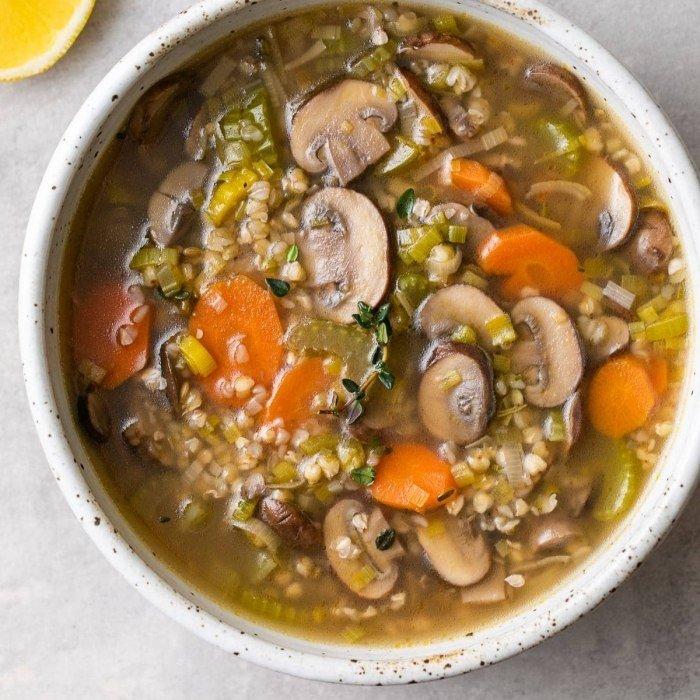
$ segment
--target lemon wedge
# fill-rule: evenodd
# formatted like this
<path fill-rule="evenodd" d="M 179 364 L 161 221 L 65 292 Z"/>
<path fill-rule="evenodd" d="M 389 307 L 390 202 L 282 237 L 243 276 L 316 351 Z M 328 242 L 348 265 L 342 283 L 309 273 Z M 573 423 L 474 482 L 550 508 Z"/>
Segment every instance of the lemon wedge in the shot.
<path fill-rule="evenodd" d="M 93 9 L 95 0 L 0 0 L 0 81 L 8 81 L 21 79 L 43 72 L 55 64 L 69 49 L 84 27 Z"/>

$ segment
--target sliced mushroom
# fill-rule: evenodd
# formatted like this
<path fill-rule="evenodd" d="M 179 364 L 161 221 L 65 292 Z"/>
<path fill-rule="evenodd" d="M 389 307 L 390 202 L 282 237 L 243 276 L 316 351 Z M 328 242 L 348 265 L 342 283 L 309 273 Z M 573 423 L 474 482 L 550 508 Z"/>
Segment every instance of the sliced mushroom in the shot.
<path fill-rule="evenodd" d="M 445 96 L 440 98 L 439 105 L 447 120 L 450 128 L 455 135 L 461 139 L 465 139 L 473 137 L 479 130 L 481 124 L 477 122 L 464 105 L 456 96 Z"/>
<path fill-rule="evenodd" d="M 429 296 L 417 310 L 418 325 L 431 340 L 450 333 L 463 324 L 473 328 L 477 335 L 480 345 L 491 352 L 494 348 L 493 341 L 486 328 L 486 323 L 496 317 L 502 316 L 504 312 L 491 298 L 478 288 L 464 284 L 456 284 L 442 289 Z"/>
<path fill-rule="evenodd" d="M 432 97 L 425 91 L 417 78 L 412 74 L 400 68 L 395 68 L 394 76 L 403 86 L 406 92 L 405 98 L 398 105 L 398 113 L 402 133 L 417 143 L 425 144 L 427 141 L 425 131 L 425 119 L 434 119 L 442 129 L 442 121 Z"/>
<path fill-rule="evenodd" d="M 88 435 L 95 441 L 99 443 L 103 443 L 107 441 L 111 430 L 111 420 L 103 397 L 94 389 L 90 389 L 84 394 L 80 394 L 77 399 L 77 412 L 79 420 Z"/>
<path fill-rule="evenodd" d="M 139 101 L 136 105 L 129 120 L 128 127 L 129 134 L 136 140 L 142 143 L 152 141 L 164 125 L 171 110 L 172 103 L 179 95 L 184 86 L 181 79 L 168 78 L 154 85 Z"/>
<path fill-rule="evenodd" d="M 576 390 L 582 379 L 585 363 L 581 342 L 575 326 L 564 309 L 555 302 L 544 297 L 531 297 L 518 302 L 512 310 L 511 317 L 521 336 L 512 348 L 511 361 L 514 371 L 522 375 L 526 384 L 525 393 L 528 403 L 543 408 L 550 408 L 562 405 Z"/>
<path fill-rule="evenodd" d="M 395 123 L 398 115 L 396 106 L 384 93 L 371 83 L 352 79 L 347 79 L 318 94 L 298 110 L 292 122 L 290 140 L 292 154 L 299 165 L 310 173 L 320 173 L 330 169 L 336 174 L 339 181 L 344 185 L 360 175 L 368 166 L 376 162 L 390 150 L 390 144 L 382 133 L 388 131 Z"/>
<path fill-rule="evenodd" d="M 205 130 L 208 120 L 208 109 L 205 103 L 199 110 L 192 121 L 185 141 L 185 151 L 189 158 L 196 161 L 203 160 L 206 151 L 207 139 Z"/>
<path fill-rule="evenodd" d="M 380 550 L 376 544 L 377 537 L 390 528 L 380 509 L 375 507 L 370 514 L 366 511 L 366 506 L 356 500 L 345 499 L 335 504 L 327 513 L 323 527 L 324 542 L 327 556 L 331 566 L 338 577 L 353 592 L 366 599 L 380 599 L 391 591 L 398 577 L 399 570 L 395 560 L 405 552 L 397 540 L 387 550 Z"/>
<path fill-rule="evenodd" d="M 653 274 L 665 268 L 671 256 L 674 245 L 672 228 L 668 217 L 664 212 L 657 209 L 647 209 L 641 212 L 637 229 L 629 249 L 630 260 L 633 267 L 640 274 Z"/>
<path fill-rule="evenodd" d="M 582 535 L 579 524 L 573 519 L 559 510 L 548 514 L 532 518 L 530 524 L 528 532 L 528 545 L 532 551 L 536 553 L 549 550 L 562 548 Z"/>
<path fill-rule="evenodd" d="M 574 445 L 578 440 L 581 433 L 583 417 L 582 408 L 582 401 L 580 391 L 576 391 L 565 402 L 562 407 L 562 416 L 564 424 L 565 436 L 563 443 L 563 449 L 564 455 L 568 455 Z"/>
<path fill-rule="evenodd" d="M 550 94 L 560 95 L 563 101 L 572 103 L 574 116 L 578 124 L 583 124 L 587 121 L 589 106 L 587 91 L 579 79 L 572 72 L 557 64 L 549 62 L 541 62 L 527 68 L 525 72 L 525 80 Z"/>
<path fill-rule="evenodd" d="M 467 240 L 464 246 L 469 257 L 475 260 L 477 250 L 482 241 L 492 234 L 495 228 L 491 222 L 478 214 L 471 208 L 459 203 L 449 202 L 434 206 L 430 211 L 429 220 L 430 223 L 443 215 L 450 224 L 466 226 L 468 230 Z"/>
<path fill-rule="evenodd" d="M 399 55 L 408 60 L 423 60 L 431 62 L 449 64 L 468 64 L 475 59 L 474 51 L 466 42 L 452 35 L 433 32 L 425 32 L 404 38 L 398 50 Z"/>
<path fill-rule="evenodd" d="M 150 234 L 155 243 L 161 246 L 168 246 L 187 233 L 196 218 L 197 212 L 192 202 L 193 194 L 203 186 L 209 169 L 202 163 L 186 162 L 173 169 L 160 184 L 157 191 L 150 198 L 148 209 L 149 224 Z"/>
<path fill-rule="evenodd" d="M 495 398 L 493 384 L 493 370 L 487 356 L 479 347 L 445 342 L 439 342 L 429 353 L 424 374 L 419 387 L 418 398 L 421 420 L 428 431 L 439 440 L 452 441 L 458 444 L 467 444 L 479 439 L 484 435 L 495 408 Z"/>
<path fill-rule="evenodd" d="M 342 188 L 325 188 L 308 198 L 303 207 L 301 215 L 302 226 L 297 238 L 301 261 L 307 273 L 306 287 L 310 292 L 318 316 L 340 323 L 350 323 L 360 300 L 372 306 L 379 303 L 386 291 L 389 279 L 389 245 L 386 227 L 380 213 L 367 197 L 351 190 Z"/>
<path fill-rule="evenodd" d="M 457 586 L 469 586 L 482 580 L 487 574 L 491 566 L 491 553 L 488 543 L 474 521 L 448 514 L 442 509 L 428 517 L 428 525 L 416 527 L 418 539 L 434 569 L 447 582 Z"/>
<path fill-rule="evenodd" d="M 636 195 L 627 175 L 619 166 L 602 157 L 592 158 L 587 167 L 584 184 L 593 192 L 593 199 L 585 205 L 591 216 L 597 218 L 592 224 L 597 229 L 599 245 L 602 250 L 608 251 L 619 247 L 627 241 L 634 229 L 638 213 L 638 207 Z"/>
<path fill-rule="evenodd" d="M 505 568 L 503 564 L 498 562 L 494 562 L 488 575 L 480 582 L 464 588 L 461 593 L 461 599 L 463 603 L 468 604 L 483 605 L 501 602 L 506 599 L 505 572 Z"/>
<path fill-rule="evenodd" d="M 599 340 L 595 342 L 591 341 L 587 343 L 588 356 L 593 363 L 600 363 L 604 361 L 614 354 L 623 351 L 629 346 L 630 340 L 630 335 L 628 323 L 616 316 L 603 316 L 595 320 L 604 326 L 604 332 Z"/>
<path fill-rule="evenodd" d="M 293 504 L 267 496 L 259 502 L 259 511 L 261 520 L 266 523 L 284 540 L 294 547 L 306 550 L 318 549 L 322 543 L 322 534 L 319 525 L 313 522 L 306 514 Z"/>

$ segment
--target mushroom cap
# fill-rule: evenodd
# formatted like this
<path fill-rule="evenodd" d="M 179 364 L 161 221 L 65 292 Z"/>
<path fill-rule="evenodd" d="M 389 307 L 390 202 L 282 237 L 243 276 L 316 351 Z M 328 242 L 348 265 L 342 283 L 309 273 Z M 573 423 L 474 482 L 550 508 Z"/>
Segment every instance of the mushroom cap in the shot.
<path fill-rule="evenodd" d="M 430 94 L 425 91 L 417 77 L 411 73 L 396 66 L 394 74 L 406 91 L 406 96 L 397 105 L 402 134 L 416 142 L 424 142 L 422 120 L 431 116 L 443 128 L 442 120 L 434 100 Z"/>
<path fill-rule="evenodd" d="M 322 540 L 321 530 L 318 525 L 311 520 L 308 515 L 293 504 L 268 496 L 263 498 L 259 505 L 260 518 L 266 523 L 283 539 L 293 546 L 306 550 L 312 550 L 321 546 Z"/>
<path fill-rule="evenodd" d="M 491 604 L 504 601 L 506 598 L 506 593 L 505 578 L 506 574 L 504 565 L 499 562 L 494 562 L 487 576 L 479 582 L 470 586 L 464 588 L 461 593 L 461 599 L 463 603 L 479 605 Z"/>
<path fill-rule="evenodd" d="M 593 192 L 593 200 L 588 205 L 591 215 L 597 217 L 597 225 L 600 249 L 607 251 L 620 247 L 630 238 L 636 224 L 638 213 L 637 197 L 626 173 L 617 165 L 602 157 L 595 157 L 590 161 L 585 174 L 585 184 Z"/>
<path fill-rule="evenodd" d="M 472 137 L 478 132 L 480 125 L 469 112 L 469 111 L 457 97 L 452 95 L 445 95 L 440 98 L 439 103 L 440 107 L 448 122 L 449 127 L 456 136 L 461 139 L 467 139 Z"/>
<path fill-rule="evenodd" d="M 80 394 L 77 398 L 77 412 L 79 420 L 86 432 L 95 442 L 103 443 L 108 440 L 111 429 L 112 422 L 103 396 L 94 389 L 90 389 L 84 394 Z"/>
<path fill-rule="evenodd" d="M 359 300 L 375 307 L 385 295 L 389 281 L 389 242 L 384 220 L 374 204 L 364 195 L 345 188 L 324 188 L 307 199 L 301 213 L 301 228 L 297 238 L 301 261 L 307 273 L 306 286 L 310 291 L 317 316 L 341 323 L 351 323 Z M 320 220 L 328 220 L 330 224 L 316 227 L 311 225 Z"/>
<path fill-rule="evenodd" d="M 599 342 L 587 342 L 588 357 L 594 363 L 599 363 L 603 362 L 613 355 L 624 350 L 629 346 L 630 340 L 629 326 L 627 322 L 616 316 L 607 315 L 596 319 L 598 323 L 604 324 L 605 328 L 605 332 L 602 338 Z"/>
<path fill-rule="evenodd" d="M 428 526 L 416 526 L 418 539 L 434 569 L 447 582 L 457 586 L 469 586 L 482 580 L 487 574 L 491 566 L 491 552 L 483 533 L 477 529 L 475 523 L 462 517 L 452 516 L 443 509 L 428 516 Z"/>
<path fill-rule="evenodd" d="M 512 347 L 511 360 L 514 371 L 523 375 L 526 384 L 525 393 L 528 402 L 536 407 L 550 408 L 562 405 L 577 389 L 583 376 L 585 360 L 580 339 L 574 324 L 564 309 L 555 302 L 545 297 L 529 297 L 517 303 L 510 314 L 522 337 Z"/>
<path fill-rule="evenodd" d="M 458 444 L 468 444 L 482 437 L 495 410 L 495 399 L 493 383 L 493 371 L 488 357 L 479 347 L 445 342 L 440 342 L 429 351 L 426 370 L 419 385 L 418 400 L 421 420 L 428 431 L 439 440 L 452 441 Z M 454 372 L 459 373 L 459 383 L 447 390 L 442 384 L 443 379 Z"/>
<path fill-rule="evenodd" d="M 136 140 L 142 143 L 152 141 L 165 122 L 169 113 L 169 108 L 185 86 L 181 78 L 166 78 L 153 86 L 148 91 L 137 103 L 129 119 L 128 128 L 129 134 Z"/>
<path fill-rule="evenodd" d="M 582 124 L 586 122 L 589 109 L 588 94 L 580 79 L 567 69 L 560 65 L 550 62 L 540 62 L 527 68 L 525 72 L 525 81 L 551 93 L 560 94 L 566 101 L 572 101 L 576 103 L 575 111 Z"/>
<path fill-rule="evenodd" d="M 192 204 L 192 193 L 203 187 L 208 173 L 208 167 L 202 163 L 188 161 L 174 168 L 164 179 L 160 184 L 157 191 L 151 196 L 148 207 L 149 229 L 151 237 L 155 243 L 161 246 L 168 246 L 186 232 L 192 224 L 197 214 L 196 210 Z"/>
<path fill-rule="evenodd" d="M 579 524 L 571 517 L 560 511 L 556 511 L 530 519 L 530 525 L 528 531 L 528 545 L 533 552 L 538 553 L 542 551 L 560 548 L 579 537 L 581 533 Z"/>
<path fill-rule="evenodd" d="M 353 499 L 345 499 L 336 503 L 327 513 L 324 522 L 323 531 L 326 553 L 330 564 L 339 579 L 352 591 L 363 598 L 370 599 L 380 599 L 391 591 L 398 577 L 398 567 L 395 560 L 404 554 L 402 546 L 396 540 L 388 550 L 378 550 L 375 540 L 377 536 L 390 528 L 379 508 L 375 507 L 369 515 L 365 505 Z M 337 545 L 342 538 L 349 538 L 360 550 L 360 554 L 355 558 L 341 558 Z M 352 521 L 356 514 L 368 514 L 367 529 L 362 531 L 356 528 Z M 375 578 L 365 585 L 358 585 L 363 581 L 359 575 L 365 567 L 370 567 L 376 574 Z"/>
<path fill-rule="evenodd" d="M 161 373 L 164 378 L 166 383 L 165 392 L 173 412 L 176 416 L 180 415 L 181 411 L 180 392 L 181 382 L 173 360 L 168 350 L 170 346 L 174 345 L 179 334 L 175 334 L 161 344 L 159 352 L 160 365 Z"/>
<path fill-rule="evenodd" d="M 465 284 L 455 284 L 437 291 L 426 299 L 417 311 L 418 325 L 431 340 L 450 333 L 461 325 L 469 325 L 475 330 L 480 345 L 490 351 L 494 350 L 493 341 L 486 328 L 486 322 L 505 313 L 486 293 L 476 287 Z"/>
<path fill-rule="evenodd" d="M 451 64 L 462 64 L 471 62 L 475 58 L 473 49 L 468 43 L 452 35 L 435 32 L 425 32 L 404 38 L 398 50 L 399 54 L 409 60 L 424 60 L 432 62 Z"/>
<path fill-rule="evenodd" d="M 632 266 L 638 272 L 642 274 L 652 274 L 661 270 L 666 266 L 671 256 L 674 247 L 672 226 L 666 213 L 657 209 L 644 209 L 639 216 L 638 227 L 629 249 L 629 255 Z"/>
<path fill-rule="evenodd" d="M 583 418 L 582 400 L 580 391 L 575 391 L 565 402 L 562 407 L 562 416 L 564 424 L 565 434 L 563 445 L 564 455 L 568 455 L 570 451 L 579 438 L 581 433 Z"/>
<path fill-rule="evenodd" d="M 290 135 L 290 145 L 293 157 L 302 168 L 311 173 L 320 173 L 330 169 L 334 172 L 343 186 L 360 175 L 368 166 L 376 162 L 390 150 L 390 144 L 382 134 L 393 126 L 398 116 L 397 107 L 378 86 L 366 81 L 346 79 L 316 95 L 300 108 L 292 120 Z"/>

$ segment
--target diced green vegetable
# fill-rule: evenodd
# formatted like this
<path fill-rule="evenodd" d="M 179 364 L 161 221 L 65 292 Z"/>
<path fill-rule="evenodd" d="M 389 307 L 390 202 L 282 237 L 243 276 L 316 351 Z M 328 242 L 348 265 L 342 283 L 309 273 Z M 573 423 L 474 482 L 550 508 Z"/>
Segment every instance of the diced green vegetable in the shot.
<path fill-rule="evenodd" d="M 496 372 L 504 374 L 510 371 L 511 366 L 511 362 L 509 357 L 505 355 L 499 354 L 494 354 L 492 359 L 494 368 Z"/>
<path fill-rule="evenodd" d="M 366 486 L 370 486 L 374 482 L 376 474 L 375 469 L 369 465 L 353 469 L 350 473 L 352 479 L 359 484 Z"/>
<path fill-rule="evenodd" d="M 641 477 L 641 467 L 638 459 L 631 449 L 623 442 L 618 442 L 615 446 L 614 459 L 604 470 L 592 508 L 593 517 L 597 520 L 607 522 L 621 517 L 633 504 L 640 487 Z"/>
<path fill-rule="evenodd" d="M 171 297 L 181 290 L 184 279 L 178 265 L 166 264 L 159 267 L 156 272 L 156 278 L 162 292 L 165 297 Z"/>
<path fill-rule="evenodd" d="M 356 325 L 348 326 L 321 319 L 304 319 L 292 327 L 288 332 L 285 343 L 289 349 L 299 354 L 309 354 L 333 355 L 340 358 L 345 366 L 347 375 L 362 383 L 373 369 L 372 356 L 377 347 L 373 335 Z"/>
<path fill-rule="evenodd" d="M 326 433 L 309 437 L 307 440 L 300 445 L 301 451 L 306 455 L 311 455 L 316 454 L 325 450 L 335 451 L 340 441 L 340 436 L 332 433 Z"/>
<path fill-rule="evenodd" d="M 510 318 L 507 314 L 494 317 L 485 323 L 486 330 L 491 338 L 494 345 L 502 347 L 506 346 L 515 341 L 517 337 Z"/>
<path fill-rule="evenodd" d="M 416 201 L 416 196 L 415 191 L 412 187 L 403 192 L 397 201 L 396 206 L 396 213 L 400 218 L 405 219 L 409 217 L 412 211 Z"/>
<path fill-rule="evenodd" d="M 216 361 L 200 341 L 191 335 L 186 335 L 179 341 L 179 348 L 191 371 L 196 375 L 203 377 L 207 377 L 216 369 L 217 365 Z"/>
<path fill-rule="evenodd" d="M 580 290 L 582 293 L 596 301 L 602 301 L 603 297 L 603 289 L 589 280 L 585 280 L 582 284 Z"/>
<path fill-rule="evenodd" d="M 292 481 L 297 478 L 298 474 L 296 466 L 287 460 L 281 460 L 274 465 L 272 472 L 276 482 L 281 483 Z"/>
<path fill-rule="evenodd" d="M 609 261 L 601 257 L 595 257 L 591 258 L 586 258 L 583 263 L 584 273 L 587 279 L 609 279 L 613 272 L 613 266 Z"/>
<path fill-rule="evenodd" d="M 625 289 L 633 293 L 639 298 L 646 295 L 648 287 L 646 279 L 644 277 L 637 275 L 622 275 L 620 282 L 620 285 Z"/>
<path fill-rule="evenodd" d="M 397 135 L 392 148 L 389 152 L 378 164 L 376 172 L 380 175 L 386 175 L 395 174 L 418 159 L 422 153 L 422 148 L 410 139 Z"/>
<path fill-rule="evenodd" d="M 454 388 L 459 385 L 462 381 L 462 377 L 459 371 L 453 370 L 441 378 L 439 385 L 443 390 L 448 391 Z"/>
<path fill-rule="evenodd" d="M 475 331 L 470 325 L 460 325 L 451 333 L 451 340 L 458 343 L 473 345 L 477 342 L 477 336 Z"/>
<path fill-rule="evenodd" d="M 468 233 L 468 230 L 466 226 L 454 225 L 449 225 L 447 229 L 447 238 L 449 242 L 453 243 L 462 244 L 466 242 Z"/>
<path fill-rule="evenodd" d="M 397 47 L 396 41 L 390 40 L 385 44 L 377 47 L 368 54 L 364 56 L 354 63 L 350 70 L 351 74 L 357 78 L 366 78 L 372 73 L 394 57 Z"/>
<path fill-rule="evenodd" d="M 257 504 L 257 500 L 244 498 L 240 497 L 237 501 L 236 504 L 231 513 L 231 517 L 235 520 L 243 522 L 249 520 L 254 514 Z"/>
<path fill-rule="evenodd" d="M 408 247 L 408 253 L 415 262 L 422 263 L 427 259 L 433 247 L 443 242 L 443 239 L 437 226 L 423 226 L 418 229 L 418 234 L 415 242 Z"/>
<path fill-rule="evenodd" d="M 216 226 L 220 226 L 237 205 L 246 197 L 251 186 L 260 179 L 259 175 L 251 169 L 245 167 L 237 171 L 230 171 L 219 183 L 213 191 L 208 207 L 209 217 Z"/>
<path fill-rule="evenodd" d="M 451 466 L 451 470 L 453 477 L 460 488 L 465 488 L 473 484 L 475 480 L 475 475 L 466 462 L 458 462 Z"/>
<path fill-rule="evenodd" d="M 432 291 L 432 286 L 427 277 L 423 274 L 415 272 L 407 272 L 400 274 L 397 280 L 396 290 L 402 295 L 402 300 L 406 301 L 409 307 L 408 311 L 412 313 Z"/>
<path fill-rule="evenodd" d="M 547 440 L 553 442 L 563 442 L 566 438 L 566 429 L 565 424 L 561 410 L 550 410 L 545 419 L 543 429 L 544 434 Z"/>
<path fill-rule="evenodd" d="M 368 585 L 377 578 L 377 571 L 370 565 L 365 565 L 352 575 L 352 584 L 353 588 L 360 590 Z"/>
<path fill-rule="evenodd" d="M 432 23 L 436 31 L 451 34 L 457 34 L 459 30 L 454 16 L 450 14 L 443 14 L 432 17 Z"/>
<path fill-rule="evenodd" d="M 548 146 L 554 149 L 537 162 L 545 162 L 558 158 L 568 165 L 568 174 L 573 175 L 578 171 L 582 158 L 582 145 L 580 139 L 580 133 L 569 124 L 561 120 L 544 118 L 536 121 L 536 131 Z"/>
<path fill-rule="evenodd" d="M 658 320 L 658 313 L 654 307 L 650 304 L 646 304 L 639 308 L 637 312 L 639 317 L 644 323 L 649 324 L 654 322 Z"/>
<path fill-rule="evenodd" d="M 253 569 L 251 577 L 252 582 L 256 583 L 260 583 L 268 577 L 277 566 L 277 563 L 273 557 L 266 551 L 262 549 L 255 552 L 253 563 Z"/>
<path fill-rule="evenodd" d="M 667 340 L 683 336 L 687 333 L 689 325 L 688 321 L 688 317 L 686 313 L 682 313 L 666 318 L 664 318 L 649 324 L 646 328 L 646 339 L 651 342 L 662 340 Z"/>
<path fill-rule="evenodd" d="M 179 523 L 182 529 L 192 532 L 202 530 L 209 522 L 213 513 L 212 504 L 200 498 L 194 498 L 186 503 L 182 509 Z"/>
<path fill-rule="evenodd" d="M 142 246 L 133 257 L 130 263 L 130 269 L 140 271 L 148 267 L 159 267 L 163 265 L 177 265 L 179 260 L 179 251 L 175 248 L 159 248 L 155 246 Z"/>

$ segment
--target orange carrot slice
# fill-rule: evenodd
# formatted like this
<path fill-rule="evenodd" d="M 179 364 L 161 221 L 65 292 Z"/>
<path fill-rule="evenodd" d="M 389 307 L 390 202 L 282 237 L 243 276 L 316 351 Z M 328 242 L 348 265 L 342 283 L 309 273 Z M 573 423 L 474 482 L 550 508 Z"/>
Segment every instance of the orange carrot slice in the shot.
<path fill-rule="evenodd" d="M 511 196 L 503 178 L 480 163 L 476 161 L 460 158 L 451 160 L 451 182 L 454 187 L 471 193 L 477 201 L 486 204 L 501 214 L 507 215 L 513 213 L 513 205 Z"/>
<path fill-rule="evenodd" d="M 586 398 L 586 413 L 593 426 L 601 433 L 612 438 L 620 438 L 641 427 L 645 424 L 656 403 L 658 396 L 647 365 L 629 352 L 610 359 L 596 371 L 590 383 Z"/>
<path fill-rule="evenodd" d="M 300 424 L 314 415 L 311 406 L 313 400 L 316 395 L 330 390 L 336 380 L 326 373 L 323 363 L 323 359 L 319 357 L 309 357 L 301 360 L 296 364 L 280 373 L 275 381 L 271 397 L 267 405 L 263 418 L 263 422 L 270 422 L 281 417 L 286 429 L 295 428 Z"/>
<path fill-rule="evenodd" d="M 272 295 L 265 289 L 246 276 L 240 275 L 234 278 L 213 284 L 199 298 L 190 320 L 189 330 L 206 348 L 216 361 L 218 367 L 201 382 L 210 399 L 222 404 L 234 406 L 242 404 L 242 400 L 236 398 L 233 387 L 236 378 L 241 375 L 251 377 L 255 382 L 267 386 L 271 385 L 283 359 L 282 327 Z"/>
<path fill-rule="evenodd" d="M 661 397 L 666 391 L 668 387 L 668 363 L 664 358 L 656 356 L 649 361 L 649 374 L 657 396 Z"/>
<path fill-rule="evenodd" d="M 152 317 L 150 307 L 144 307 L 130 296 L 126 288 L 122 284 L 115 283 L 98 286 L 92 289 L 84 296 L 76 296 L 73 305 L 73 346 L 76 363 L 90 361 L 107 372 L 100 386 L 110 389 L 115 388 L 144 367 L 147 361 Z"/>
<path fill-rule="evenodd" d="M 540 294 L 560 298 L 573 289 L 578 289 L 583 281 L 583 275 L 578 268 L 578 259 L 572 250 L 528 225 L 518 225 L 497 231 L 483 241 L 478 251 L 479 266 L 488 274 L 508 276 L 502 284 L 502 294 L 509 299 L 517 299 L 525 288 L 537 289 Z"/>
<path fill-rule="evenodd" d="M 394 508 L 424 512 L 438 507 L 457 486 L 448 464 L 437 457 L 432 450 L 421 444 L 403 443 L 394 446 L 382 459 L 377 467 L 375 480 L 371 488 L 371 494 L 378 502 Z"/>

